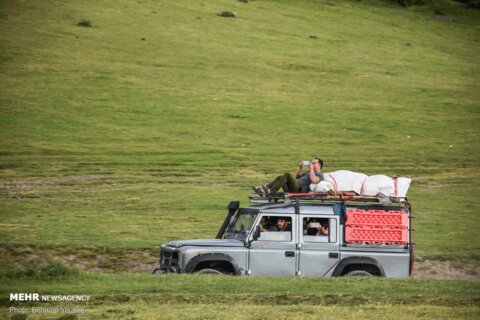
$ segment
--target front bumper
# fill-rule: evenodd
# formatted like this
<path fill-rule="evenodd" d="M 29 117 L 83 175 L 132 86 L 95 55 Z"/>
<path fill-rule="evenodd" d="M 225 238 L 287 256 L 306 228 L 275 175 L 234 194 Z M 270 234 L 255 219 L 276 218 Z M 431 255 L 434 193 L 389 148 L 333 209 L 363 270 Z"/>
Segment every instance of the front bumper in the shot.
<path fill-rule="evenodd" d="M 155 270 L 154 273 L 181 273 L 181 267 L 180 262 L 181 254 L 180 250 L 163 245 L 159 248 L 161 249 L 160 253 L 160 257 L 159 261 L 160 267 Z"/>

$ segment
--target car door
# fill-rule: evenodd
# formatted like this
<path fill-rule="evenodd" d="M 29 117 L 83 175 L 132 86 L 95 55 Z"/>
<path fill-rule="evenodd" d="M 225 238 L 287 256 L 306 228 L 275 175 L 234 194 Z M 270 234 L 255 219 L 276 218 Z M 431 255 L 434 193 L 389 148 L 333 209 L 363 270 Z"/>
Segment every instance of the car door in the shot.
<path fill-rule="evenodd" d="M 297 260 L 296 246 L 295 242 L 296 236 L 296 230 L 295 215 L 291 214 L 271 215 L 273 214 L 263 214 L 258 220 L 258 225 L 265 217 L 269 219 L 272 225 L 268 228 L 262 228 L 259 239 L 250 242 L 249 255 L 249 275 L 289 276 L 295 275 Z M 290 231 L 276 231 L 279 218 L 286 218 L 290 224 Z"/>
<path fill-rule="evenodd" d="M 299 235 L 299 275 L 316 277 L 321 276 L 325 276 L 338 262 L 340 257 L 339 246 L 339 225 L 338 216 L 301 215 L 297 226 Z M 311 226 L 315 223 L 309 224 L 312 220 L 321 225 L 328 225 L 328 236 L 319 231 L 315 234 L 314 228 L 307 228 L 307 226 Z"/>

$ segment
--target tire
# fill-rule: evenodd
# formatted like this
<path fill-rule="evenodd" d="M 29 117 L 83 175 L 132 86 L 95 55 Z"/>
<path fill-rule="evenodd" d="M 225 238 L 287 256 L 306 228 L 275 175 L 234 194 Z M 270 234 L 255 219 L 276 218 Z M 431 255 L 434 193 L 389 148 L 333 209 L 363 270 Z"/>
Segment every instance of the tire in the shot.
<path fill-rule="evenodd" d="M 156 269 L 151 273 L 154 274 L 160 275 L 167 274 L 166 270 L 162 269 L 157 269 L 159 268 Z"/>
<path fill-rule="evenodd" d="M 210 274 L 220 275 L 224 274 L 220 271 L 215 269 L 205 268 L 206 269 L 202 269 L 196 272 L 198 274 Z"/>
<path fill-rule="evenodd" d="M 350 277 L 355 276 L 370 277 L 374 276 L 372 274 L 367 271 L 363 270 L 354 270 L 345 274 L 344 276 Z"/>

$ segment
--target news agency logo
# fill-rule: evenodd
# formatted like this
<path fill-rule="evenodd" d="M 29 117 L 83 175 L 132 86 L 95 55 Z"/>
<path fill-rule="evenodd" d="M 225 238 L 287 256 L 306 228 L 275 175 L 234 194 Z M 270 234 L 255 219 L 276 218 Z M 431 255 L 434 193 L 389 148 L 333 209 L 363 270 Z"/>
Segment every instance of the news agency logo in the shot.
<path fill-rule="evenodd" d="M 40 301 L 38 293 L 10 293 L 10 301 L 19 301 L 23 302 L 32 301 Z"/>
<path fill-rule="evenodd" d="M 37 293 L 10 293 L 10 301 L 23 302 L 39 301 L 56 302 L 54 301 L 60 302 L 64 301 L 75 302 L 89 302 L 91 295 L 41 295 Z"/>

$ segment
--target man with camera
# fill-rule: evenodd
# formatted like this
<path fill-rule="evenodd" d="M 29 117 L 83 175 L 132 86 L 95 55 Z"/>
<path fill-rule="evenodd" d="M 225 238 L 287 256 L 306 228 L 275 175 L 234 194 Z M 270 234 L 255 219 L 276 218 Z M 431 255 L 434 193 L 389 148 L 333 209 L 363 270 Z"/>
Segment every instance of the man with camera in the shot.
<path fill-rule="evenodd" d="M 254 192 L 260 195 L 270 195 L 275 193 L 282 188 L 284 192 L 299 193 L 304 193 L 309 192 L 309 185 L 312 183 L 318 183 L 325 179 L 321 170 L 323 167 L 323 161 L 319 158 L 314 158 L 311 162 L 307 161 L 301 161 L 296 171 L 295 176 L 288 172 L 276 177 L 273 181 L 266 185 L 259 187 L 251 186 Z M 310 166 L 309 171 L 307 172 L 303 172 L 304 166 Z"/>
<path fill-rule="evenodd" d="M 322 219 L 321 223 L 317 218 L 309 218 L 307 222 L 307 235 L 311 235 L 315 236 L 318 235 L 323 236 L 327 236 L 328 234 L 328 223 L 329 222 L 323 221 L 327 219 Z"/>

